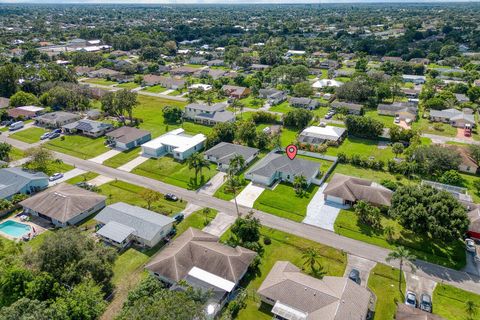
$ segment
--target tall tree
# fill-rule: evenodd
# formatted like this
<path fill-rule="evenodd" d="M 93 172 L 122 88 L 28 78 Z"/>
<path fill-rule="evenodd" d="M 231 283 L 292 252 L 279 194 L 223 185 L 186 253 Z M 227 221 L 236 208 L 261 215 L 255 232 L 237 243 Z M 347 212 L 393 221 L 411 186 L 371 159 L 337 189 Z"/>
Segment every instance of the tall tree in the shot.
<path fill-rule="evenodd" d="M 11 96 L 17 91 L 18 87 L 18 82 L 20 75 L 18 69 L 15 64 L 9 63 L 0 68 L 0 96 L 9 98 Z"/>
<path fill-rule="evenodd" d="M 317 249 L 312 247 L 310 247 L 306 249 L 302 255 L 303 262 L 304 266 L 309 266 L 310 269 L 313 275 L 319 278 L 323 278 L 324 275 L 323 268 L 322 264 L 320 262 L 321 256 Z"/>
<path fill-rule="evenodd" d="M 402 285 L 403 271 L 404 265 L 406 265 L 410 267 L 412 272 L 415 272 L 416 268 L 414 264 L 414 262 L 416 259 L 415 255 L 411 254 L 410 251 L 402 246 L 401 245 L 387 255 L 386 261 L 389 262 L 393 260 L 398 260 L 399 262 L 400 271 L 399 280 L 399 291 L 402 292 Z"/>
<path fill-rule="evenodd" d="M 187 162 L 189 169 L 194 169 L 195 175 L 195 184 L 198 184 L 198 175 L 201 174 L 203 169 L 205 168 L 210 169 L 209 162 L 206 160 L 204 158 L 199 152 L 192 154 L 187 160 Z"/>
<path fill-rule="evenodd" d="M 12 146 L 9 144 L 4 142 L 0 142 L 0 160 L 3 161 L 8 161 L 9 159 L 10 152 L 12 151 Z"/>

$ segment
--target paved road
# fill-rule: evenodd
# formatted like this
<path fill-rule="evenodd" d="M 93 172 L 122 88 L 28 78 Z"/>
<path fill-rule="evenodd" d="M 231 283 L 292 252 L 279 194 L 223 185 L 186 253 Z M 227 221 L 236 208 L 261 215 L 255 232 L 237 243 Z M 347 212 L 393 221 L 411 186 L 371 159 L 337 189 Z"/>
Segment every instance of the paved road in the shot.
<path fill-rule="evenodd" d="M 194 191 L 188 190 L 152 179 L 116 169 L 61 153 L 54 152 L 55 157 L 82 170 L 95 172 L 105 176 L 118 179 L 164 193 L 173 193 L 185 200 L 201 207 L 209 207 L 231 215 L 236 215 L 235 203 L 223 200 Z M 376 262 L 384 263 L 390 250 L 338 235 L 332 232 L 308 225 L 296 222 L 256 210 L 254 215 L 260 219 L 263 225 L 315 241 L 344 251 L 350 254 Z M 480 294 L 480 277 L 419 260 L 415 263 L 417 267 L 416 275 L 441 283 L 446 283 L 465 290 Z M 0 141 L 5 141 L 22 150 L 32 147 L 29 144 L 0 135 Z M 239 206 L 241 213 L 246 214 L 251 208 Z M 398 263 L 393 262 L 389 264 L 398 267 Z"/>

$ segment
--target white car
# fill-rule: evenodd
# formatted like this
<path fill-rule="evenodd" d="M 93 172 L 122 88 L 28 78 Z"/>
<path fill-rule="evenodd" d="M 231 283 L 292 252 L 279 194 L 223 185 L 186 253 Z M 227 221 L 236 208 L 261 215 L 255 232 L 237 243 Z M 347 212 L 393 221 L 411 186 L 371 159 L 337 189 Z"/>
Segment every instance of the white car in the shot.
<path fill-rule="evenodd" d="M 40 138 L 42 140 L 48 139 L 49 138 L 51 133 L 49 132 L 45 132 L 47 133 L 42 134 Z"/>
<path fill-rule="evenodd" d="M 413 307 L 416 308 L 417 306 L 416 294 L 415 293 L 411 291 L 407 291 L 405 299 L 405 304 Z"/>
<path fill-rule="evenodd" d="M 473 239 L 468 238 L 464 240 L 466 241 L 465 242 L 466 250 L 469 252 L 475 253 L 476 252 L 476 248 L 475 243 Z"/>
<path fill-rule="evenodd" d="M 398 123 L 396 124 L 400 123 L 400 119 L 398 116 L 396 118 L 395 116 L 394 123 Z"/>
<path fill-rule="evenodd" d="M 55 181 L 59 179 L 63 178 L 64 175 L 61 173 L 54 173 L 53 175 L 49 177 L 49 181 Z"/>

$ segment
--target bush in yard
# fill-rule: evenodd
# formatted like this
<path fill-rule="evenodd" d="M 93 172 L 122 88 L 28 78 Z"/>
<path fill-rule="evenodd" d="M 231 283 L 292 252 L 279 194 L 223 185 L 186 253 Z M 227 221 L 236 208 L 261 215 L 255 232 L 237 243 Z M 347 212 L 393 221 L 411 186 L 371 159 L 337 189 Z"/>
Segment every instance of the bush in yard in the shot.
<path fill-rule="evenodd" d="M 239 245 L 244 247 L 255 251 L 261 255 L 263 252 L 263 247 L 259 242 L 261 234 L 260 233 L 261 224 L 259 219 L 254 217 L 252 212 L 245 217 L 241 217 L 237 218 L 231 228 L 232 235 L 228 241 L 228 243 L 234 246 Z"/>
<path fill-rule="evenodd" d="M 434 129 L 434 130 L 443 132 L 445 130 L 443 124 L 441 123 L 434 123 L 433 127 Z"/>
<path fill-rule="evenodd" d="M 11 107 L 16 107 L 32 105 L 36 105 L 40 104 L 36 96 L 31 93 L 29 93 L 22 91 L 18 91 L 18 92 L 11 96 L 10 98 L 10 102 L 9 102 Z"/>
<path fill-rule="evenodd" d="M 252 114 L 252 120 L 257 124 L 263 123 L 274 124 L 277 122 L 277 118 L 276 115 L 268 112 L 263 111 L 259 111 Z"/>
<path fill-rule="evenodd" d="M 370 226 L 375 229 L 381 229 L 381 213 L 380 209 L 371 205 L 364 201 L 360 200 L 354 205 L 354 209 L 360 221 L 365 224 Z"/>
<path fill-rule="evenodd" d="M 270 245 L 271 243 L 271 238 L 267 236 L 264 236 L 264 237 L 263 241 L 265 245 Z"/>
<path fill-rule="evenodd" d="M 440 182 L 445 184 L 457 186 L 463 186 L 464 184 L 464 180 L 460 174 L 455 170 L 450 170 L 445 172 L 444 172 L 440 178 Z"/>
<path fill-rule="evenodd" d="M 467 216 L 465 207 L 455 198 L 449 193 L 444 191 L 440 191 L 429 186 L 419 185 L 406 185 L 398 188 L 393 195 L 389 211 L 389 215 L 397 219 L 403 227 L 419 234 L 429 234 L 433 239 L 437 239 L 445 241 L 452 241 L 460 238 L 464 235 L 468 228 L 469 220 Z"/>
<path fill-rule="evenodd" d="M 383 179 L 380 184 L 385 187 L 393 191 L 395 191 L 399 186 L 400 185 L 396 182 L 388 179 Z"/>
<path fill-rule="evenodd" d="M 168 106 L 163 107 L 162 111 L 163 111 L 165 121 L 168 123 L 178 123 L 181 119 L 183 113 L 181 109 L 178 107 L 174 106 L 170 106 L 166 105 Z"/>
<path fill-rule="evenodd" d="M 396 142 L 410 142 L 412 138 L 413 138 L 420 135 L 417 131 L 410 129 L 405 129 L 398 126 L 394 126 L 390 128 L 389 132 L 391 141 L 395 143 Z"/>
<path fill-rule="evenodd" d="M 354 115 L 350 115 L 346 117 L 345 122 L 349 135 L 352 135 L 360 137 L 372 139 L 376 138 L 382 134 L 384 128 L 383 123 L 377 120 L 367 117 Z"/>
<path fill-rule="evenodd" d="M 286 113 L 283 118 L 283 122 L 286 127 L 294 128 L 295 129 L 300 130 L 306 127 L 313 118 L 313 114 L 311 111 L 303 109 L 296 109 Z"/>

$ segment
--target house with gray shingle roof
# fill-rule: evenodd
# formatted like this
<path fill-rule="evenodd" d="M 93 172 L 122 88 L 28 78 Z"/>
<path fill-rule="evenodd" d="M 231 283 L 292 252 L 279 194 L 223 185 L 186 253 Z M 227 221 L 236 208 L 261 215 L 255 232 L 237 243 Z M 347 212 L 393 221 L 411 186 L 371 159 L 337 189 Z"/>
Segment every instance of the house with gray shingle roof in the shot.
<path fill-rule="evenodd" d="M 40 126 L 43 126 L 49 128 L 59 128 L 65 125 L 76 121 L 82 118 L 80 115 L 72 113 L 61 111 L 55 111 L 57 112 L 52 112 L 44 114 L 35 118 L 35 123 Z"/>
<path fill-rule="evenodd" d="M 108 142 L 116 148 L 124 150 L 129 150 L 151 140 L 151 133 L 148 131 L 135 128 L 135 127 L 124 126 L 109 132 L 106 135 Z"/>
<path fill-rule="evenodd" d="M 214 125 L 218 123 L 231 122 L 235 121 L 235 116 L 233 112 L 226 110 L 227 104 L 223 102 L 222 102 L 211 105 L 204 103 L 193 103 L 189 104 L 185 107 L 184 116 L 185 118 L 207 125 Z"/>
<path fill-rule="evenodd" d="M 268 89 L 260 89 L 259 92 L 259 97 L 267 100 L 270 105 L 273 106 L 278 104 L 281 103 L 287 99 L 287 94 L 285 91 L 279 90 L 272 88 Z"/>
<path fill-rule="evenodd" d="M 130 205 L 122 202 L 119 202 L 106 207 L 95 216 L 95 220 L 100 223 L 101 228 L 95 233 L 103 240 L 108 243 L 118 247 L 123 248 L 129 245 L 133 240 L 145 246 L 153 247 L 166 237 L 171 231 L 175 220 L 167 216 L 139 207 Z"/>
<path fill-rule="evenodd" d="M 310 98 L 304 97 L 293 97 L 289 99 L 289 101 L 290 105 L 294 107 L 301 108 L 309 110 L 313 110 L 318 107 L 319 103 L 319 101 Z"/>
<path fill-rule="evenodd" d="M 345 277 L 326 276 L 321 279 L 314 278 L 301 272 L 299 268 L 287 261 L 277 261 L 272 268 L 260 286 L 257 292 L 263 302 L 272 306 L 271 312 L 279 319 L 312 320 L 351 320 L 355 319 L 364 320 L 368 318 L 370 304 L 372 297 L 371 293 L 365 288 Z"/>
<path fill-rule="evenodd" d="M 249 166 L 247 165 L 256 158 L 259 152 L 259 149 L 240 145 L 231 143 L 221 142 L 205 152 L 204 157 L 205 159 L 215 163 L 218 165 L 218 169 L 224 171 L 228 169 L 231 161 L 235 156 L 242 156 L 245 161 L 245 166 Z"/>
<path fill-rule="evenodd" d="M 309 186 L 311 184 L 319 173 L 320 164 L 312 161 L 299 158 L 295 158 L 291 161 L 286 155 L 279 153 L 271 152 L 259 161 L 250 169 L 245 174 L 245 178 L 252 181 L 254 183 L 269 186 L 278 181 L 284 181 L 293 183 L 295 176 L 303 175 L 306 179 Z"/>
<path fill-rule="evenodd" d="M 377 108 L 378 115 L 384 115 L 398 117 L 402 120 L 408 121 L 412 121 L 416 120 L 417 116 L 418 110 L 415 106 L 406 103 L 398 102 L 400 103 L 386 104 L 379 104 Z"/>
<path fill-rule="evenodd" d="M 62 126 L 62 130 L 66 133 L 74 134 L 77 133 L 92 137 L 98 137 L 103 136 L 106 132 L 110 131 L 113 127 L 111 124 L 87 119 L 83 119 L 78 121 L 71 123 Z"/>
<path fill-rule="evenodd" d="M 41 172 L 34 172 L 30 171 L 20 168 L 4 168 L 0 170 L 0 199 L 5 199 L 9 200 L 14 195 L 19 193 L 26 194 L 30 194 L 35 193 L 44 189 L 48 187 L 48 176 Z"/>
<path fill-rule="evenodd" d="M 444 110 L 430 110 L 430 120 L 436 122 L 441 122 L 448 123 L 455 127 L 464 128 L 468 125 L 475 127 L 475 121 L 474 114 L 469 112 L 469 110 L 462 110 L 462 111 L 455 109 L 446 109 Z"/>

